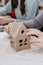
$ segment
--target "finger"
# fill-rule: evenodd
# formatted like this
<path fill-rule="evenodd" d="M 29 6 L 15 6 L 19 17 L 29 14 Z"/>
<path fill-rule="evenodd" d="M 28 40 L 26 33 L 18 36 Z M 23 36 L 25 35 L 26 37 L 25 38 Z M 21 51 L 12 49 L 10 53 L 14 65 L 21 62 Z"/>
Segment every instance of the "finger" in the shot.
<path fill-rule="evenodd" d="M 29 42 L 32 43 L 43 43 L 43 39 L 41 38 L 31 38 Z"/>
<path fill-rule="evenodd" d="M 31 35 L 35 35 L 38 36 L 38 34 L 37 33 L 33 31 L 30 31 L 26 33 L 27 36 Z"/>
<path fill-rule="evenodd" d="M 27 31 L 26 35 L 28 35 L 35 34 L 35 30 L 31 29 L 27 29 Z"/>
<path fill-rule="evenodd" d="M 4 25 L 10 23 L 9 21 L 2 21 L 1 20 L 0 25 Z"/>
<path fill-rule="evenodd" d="M 29 29 L 28 30 L 28 31 L 35 30 L 39 31 L 38 30 L 38 29 L 31 28 Z"/>
<path fill-rule="evenodd" d="M 43 43 L 32 43 L 32 45 L 39 47 L 42 49 L 43 49 Z"/>
<path fill-rule="evenodd" d="M 10 20 L 6 19 L 2 17 L 0 19 L 1 22 L 0 23 L 1 25 L 4 24 L 2 25 L 10 23 Z"/>
<path fill-rule="evenodd" d="M 6 31 L 7 31 L 8 25 L 4 26 L 5 30 Z"/>
<path fill-rule="evenodd" d="M 9 25 L 7 25 L 5 26 L 5 30 L 9 35 L 10 29 Z"/>
<path fill-rule="evenodd" d="M 39 37 L 41 37 L 40 33 L 41 35 L 42 33 L 40 30 L 36 29 L 28 29 L 27 33 L 25 34 L 28 35 L 33 35 L 31 34 L 36 35 Z"/>

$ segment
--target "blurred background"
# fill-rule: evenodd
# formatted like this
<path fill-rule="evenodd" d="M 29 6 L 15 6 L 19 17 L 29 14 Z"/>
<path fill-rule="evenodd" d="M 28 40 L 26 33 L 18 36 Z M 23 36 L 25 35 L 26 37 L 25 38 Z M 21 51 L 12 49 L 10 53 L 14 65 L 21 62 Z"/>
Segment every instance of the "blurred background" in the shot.
<path fill-rule="evenodd" d="M 4 5 L 10 0 L 0 0 L 0 5 Z M 43 0 L 39 0 L 39 4 L 42 5 L 43 5 Z"/>
<path fill-rule="evenodd" d="M 4 6 L 9 0 L 0 0 L 0 7 Z M 39 6 L 43 6 L 43 0 L 39 0 Z"/>

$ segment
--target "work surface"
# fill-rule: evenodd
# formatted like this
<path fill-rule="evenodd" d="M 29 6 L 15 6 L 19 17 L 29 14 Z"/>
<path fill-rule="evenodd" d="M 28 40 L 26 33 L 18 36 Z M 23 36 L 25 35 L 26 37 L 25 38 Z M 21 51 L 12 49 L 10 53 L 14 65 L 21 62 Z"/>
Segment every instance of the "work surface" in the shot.
<path fill-rule="evenodd" d="M 0 32 L 0 65 L 43 65 L 43 50 L 40 49 L 34 46 L 33 45 L 31 49 L 24 50 L 19 52 L 15 52 L 15 51 L 10 45 L 9 37 L 6 32 Z"/>

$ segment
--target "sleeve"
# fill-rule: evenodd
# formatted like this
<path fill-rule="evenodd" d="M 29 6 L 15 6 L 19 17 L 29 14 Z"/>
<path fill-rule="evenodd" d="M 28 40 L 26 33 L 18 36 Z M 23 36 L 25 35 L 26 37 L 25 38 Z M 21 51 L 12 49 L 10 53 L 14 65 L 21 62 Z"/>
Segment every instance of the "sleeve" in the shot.
<path fill-rule="evenodd" d="M 42 12 L 35 17 L 35 18 L 30 20 L 24 21 L 25 26 L 28 28 L 33 28 L 40 29 L 43 25 L 43 12 Z"/>
<path fill-rule="evenodd" d="M 0 8 L 0 15 L 5 15 L 11 11 L 11 3 L 9 1 L 6 5 Z"/>

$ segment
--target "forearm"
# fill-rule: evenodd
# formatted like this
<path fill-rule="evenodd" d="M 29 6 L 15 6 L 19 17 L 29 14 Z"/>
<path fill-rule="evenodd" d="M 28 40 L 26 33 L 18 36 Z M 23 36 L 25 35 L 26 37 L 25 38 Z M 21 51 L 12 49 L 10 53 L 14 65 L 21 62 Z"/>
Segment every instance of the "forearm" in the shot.
<path fill-rule="evenodd" d="M 24 21 L 25 26 L 28 28 L 35 28 L 40 29 L 43 25 L 43 12 L 41 12 L 41 13 L 37 15 L 38 16 L 33 19 L 26 21 Z"/>

